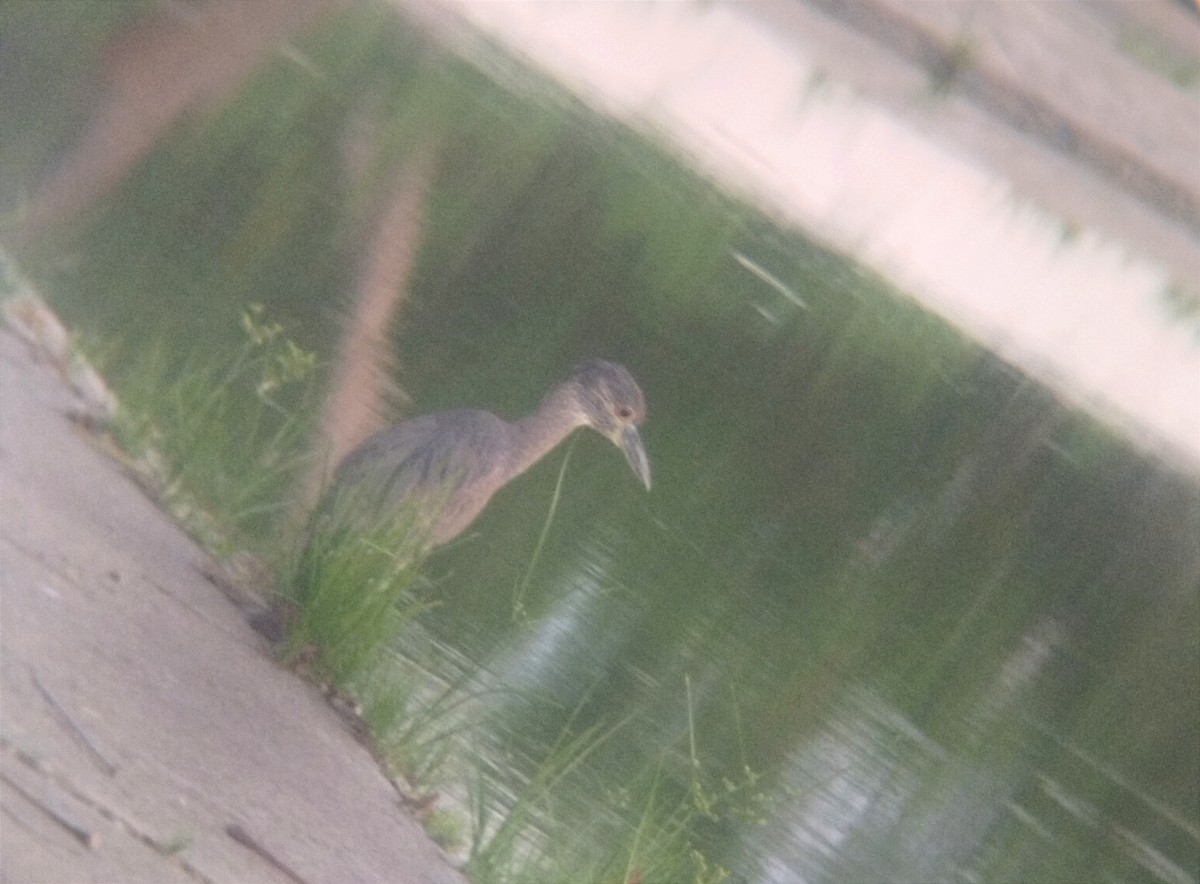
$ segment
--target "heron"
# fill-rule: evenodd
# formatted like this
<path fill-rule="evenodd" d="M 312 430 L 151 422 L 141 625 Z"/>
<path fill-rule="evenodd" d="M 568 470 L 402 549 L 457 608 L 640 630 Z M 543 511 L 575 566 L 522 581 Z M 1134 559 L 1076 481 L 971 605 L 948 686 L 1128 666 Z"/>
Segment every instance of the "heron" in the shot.
<path fill-rule="evenodd" d="M 373 516 L 404 510 L 427 536 L 430 547 L 443 545 L 461 534 L 475 521 L 497 491 L 525 472 L 580 427 L 589 427 L 618 446 L 636 477 L 649 491 L 651 484 L 650 467 L 638 428 L 646 418 L 645 396 L 626 368 L 615 363 L 594 358 L 577 366 L 565 380 L 550 389 L 533 412 L 512 422 L 481 409 L 461 408 L 411 418 L 374 434 L 347 455 L 336 469 L 330 493 L 352 495 L 356 514 L 366 505 Z"/>

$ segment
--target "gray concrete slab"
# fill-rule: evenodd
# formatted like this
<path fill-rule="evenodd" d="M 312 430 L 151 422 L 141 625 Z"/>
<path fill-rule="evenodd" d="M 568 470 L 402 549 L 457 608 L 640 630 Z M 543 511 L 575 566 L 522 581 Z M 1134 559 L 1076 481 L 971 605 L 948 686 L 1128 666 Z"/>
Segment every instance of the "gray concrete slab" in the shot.
<path fill-rule="evenodd" d="M 153 881 L 460 882 L 464 880 L 403 808 L 393 787 L 317 690 L 273 662 L 237 610 L 200 572 L 207 555 L 140 491 L 132 479 L 66 416 L 74 401 L 54 367 L 36 359 L 26 344 L 0 329 L 0 881 Z M 229 835 L 229 826 L 240 826 L 287 867 L 283 871 Z"/>

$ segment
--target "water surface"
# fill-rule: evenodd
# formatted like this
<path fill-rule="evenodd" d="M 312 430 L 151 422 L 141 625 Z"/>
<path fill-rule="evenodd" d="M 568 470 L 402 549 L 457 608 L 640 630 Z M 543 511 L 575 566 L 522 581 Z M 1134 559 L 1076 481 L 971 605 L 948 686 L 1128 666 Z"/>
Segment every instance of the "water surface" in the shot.
<path fill-rule="evenodd" d="M 500 803 L 526 786 L 561 736 L 595 727 L 608 737 L 560 784 L 529 843 L 551 844 L 585 870 L 613 843 L 632 843 L 651 793 L 662 808 L 689 806 L 689 837 L 710 863 L 745 881 L 1194 881 L 1200 878 L 1200 545 L 1200 495 L 1194 481 L 1143 455 L 859 266 L 725 195 L 648 144 L 524 74 L 501 86 L 360 8 L 297 44 L 319 79 L 278 58 L 220 115 L 179 124 L 120 191 L 82 220 L 22 249 L 21 258 L 72 323 L 118 347 L 111 371 L 165 341 L 170 354 L 231 352 L 245 303 L 263 302 L 301 344 L 331 356 L 359 237 L 352 201 L 332 174 L 346 117 L 367 88 L 398 109 L 393 155 L 436 134 L 440 167 L 413 290 L 395 333 L 396 372 L 415 413 L 472 404 L 512 417 L 527 411 L 576 362 L 595 355 L 626 363 L 645 389 L 651 414 L 643 433 L 656 480 L 647 494 L 609 443 L 586 432 L 499 494 L 470 533 L 427 563 L 428 597 L 441 603 L 419 625 L 436 649 L 410 647 L 444 680 L 483 690 L 474 713 L 487 726 L 467 741 Z M 540 555 L 533 556 L 562 469 L 562 494 Z M 20 148 L 45 136 L 27 122 Z"/>

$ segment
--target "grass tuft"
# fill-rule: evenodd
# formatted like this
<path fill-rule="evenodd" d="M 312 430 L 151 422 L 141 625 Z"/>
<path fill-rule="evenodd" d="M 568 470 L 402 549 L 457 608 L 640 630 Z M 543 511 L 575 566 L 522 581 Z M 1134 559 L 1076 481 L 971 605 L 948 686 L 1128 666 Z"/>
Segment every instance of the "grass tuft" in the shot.
<path fill-rule="evenodd" d="M 214 363 L 210 357 L 175 358 L 162 347 L 148 349 L 119 367 L 114 378 L 122 402 L 109 427 L 139 479 L 203 545 L 224 557 L 239 549 L 249 540 L 270 537 L 284 514 L 288 492 L 307 461 L 304 445 L 309 428 L 303 403 L 311 399 L 317 357 L 285 336 L 280 325 L 265 321 L 261 305 L 251 305 L 240 318 L 245 335 L 241 348 L 225 364 Z M 117 362 L 115 347 L 100 360 Z"/>
<path fill-rule="evenodd" d="M 324 501 L 310 520 L 290 577 L 285 582 L 295 607 L 283 648 L 284 659 L 294 660 L 301 652 L 313 653 L 318 673 L 340 688 L 366 688 L 383 662 L 384 643 L 398 635 L 405 625 L 431 606 L 411 592 L 429 547 L 426 527 L 415 507 L 381 515 L 364 524 L 352 492 L 336 494 Z"/>

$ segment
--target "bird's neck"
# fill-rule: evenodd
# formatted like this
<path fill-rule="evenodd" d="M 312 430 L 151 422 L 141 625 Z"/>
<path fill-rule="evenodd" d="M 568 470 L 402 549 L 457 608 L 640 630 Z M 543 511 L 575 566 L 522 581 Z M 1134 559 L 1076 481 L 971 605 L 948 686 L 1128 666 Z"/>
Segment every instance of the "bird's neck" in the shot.
<path fill-rule="evenodd" d="M 534 412 L 512 423 L 515 438 L 512 450 L 515 454 L 510 466 L 512 477 L 521 474 L 546 455 L 573 431 L 586 424 L 587 420 L 578 404 L 578 399 L 569 385 L 564 384 L 551 391 L 542 401 Z"/>

